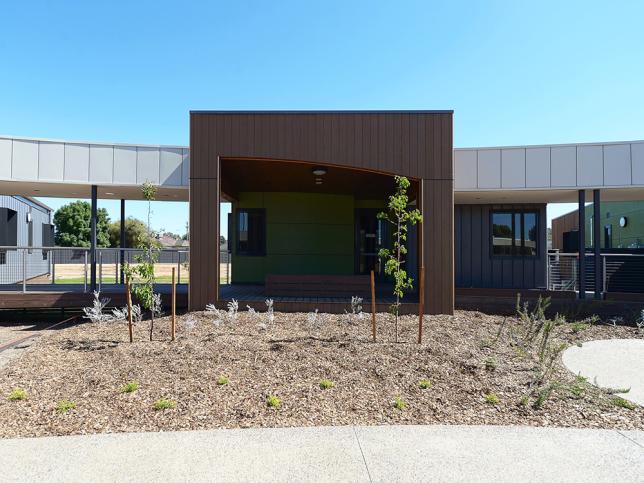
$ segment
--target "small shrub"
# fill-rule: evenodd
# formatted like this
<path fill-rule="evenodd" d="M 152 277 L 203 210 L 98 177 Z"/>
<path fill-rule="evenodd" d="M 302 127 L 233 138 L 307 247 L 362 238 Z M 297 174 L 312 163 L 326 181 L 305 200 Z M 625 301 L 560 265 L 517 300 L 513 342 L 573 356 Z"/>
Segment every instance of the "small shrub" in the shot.
<path fill-rule="evenodd" d="M 176 408 L 177 403 L 173 400 L 165 399 L 159 399 L 153 403 L 153 409 L 156 410 L 161 410 L 172 409 Z"/>
<path fill-rule="evenodd" d="M 619 397 L 615 397 L 617 398 L 612 399 L 612 404 L 616 406 L 631 410 L 633 410 L 636 408 L 636 404 L 626 399 Z"/>
<path fill-rule="evenodd" d="M 268 395 L 266 398 L 266 402 L 268 407 L 275 408 L 279 408 L 281 405 L 282 400 L 278 397 L 273 395 Z"/>
<path fill-rule="evenodd" d="M 533 404 L 533 409 L 541 409 L 545 403 L 550 397 L 555 388 L 556 387 L 552 384 L 542 388 L 537 392 L 537 396 Z"/>
<path fill-rule="evenodd" d="M 484 397 L 485 401 L 489 404 L 494 405 L 498 404 L 500 401 L 499 397 L 494 393 L 489 393 L 484 395 Z"/>
<path fill-rule="evenodd" d="M 139 389 L 140 385 L 138 381 L 132 381 L 127 383 L 121 388 L 121 392 L 124 393 L 131 393 Z"/>
<path fill-rule="evenodd" d="M 571 325 L 571 329 L 572 333 L 576 334 L 581 332 L 589 328 L 590 324 L 583 322 L 576 322 Z"/>
<path fill-rule="evenodd" d="M 406 409 L 408 405 L 407 404 L 400 396 L 397 396 L 394 401 L 394 408 L 399 409 L 397 410 L 402 410 Z"/>
<path fill-rule="evenodd" d="M 224 385 L 228 385 L 229 383 L 229 379 L 225 376 L 221 375 L 217 380 L 217 385 L 223 386 Z"/>
<path fill-rule="evenodd" d="M 320 388 L 326 390 L 334 387 L 334 382 L 328 379 L 322 379 L 319 384 Z"/>
<path fill-rule="evenodd" d="M 570 385 L 569 389 L 572 395 L 576 398 L 581 398 L 585 394 L 587 387 L 587 380 L 584 376 L 577 375 L 574 383 Z"/>
<path fill-rule="evenodd" d="M 71 410 L 76 408 L 76 403 L 72 401 L 68 400 L 65 399 L 58 402 L 56 408 L 57 412 L 58 412 L 62 414 L 69 412 Z"/>
<path fill-rule="evenodd" d="M 421 379 L 418 384 L 421 389 L 428 389 L 432 387 L 433 385 L 431 381 L 427 379 Z"/>
<path fill-rule="evenodd" d="M 27 398 L 27 392 L 22 388 L 14 388 L 10 393 L 8 397 L 8 400 L 12 401 L 16 401 L 23 400 Z"/>
<path fill-rule="evenodd" d="M 484 365 L 486 370 L 489 371 L 495 371 L 498 366 L 498 362 L 496 358 L 494 357 L 489 357 L 484 360 Z"/>

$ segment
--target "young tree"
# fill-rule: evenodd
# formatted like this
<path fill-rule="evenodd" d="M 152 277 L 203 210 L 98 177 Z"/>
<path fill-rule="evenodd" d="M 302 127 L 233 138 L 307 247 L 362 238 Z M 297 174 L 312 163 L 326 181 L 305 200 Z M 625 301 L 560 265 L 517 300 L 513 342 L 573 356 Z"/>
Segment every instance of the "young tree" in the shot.
<path fill-rule="evenodd" d="M 422 220 L 422 215 L 418 209 L 408 210 L 409 202 L 407 192 L 411 182 L 405 177 L 395 176 L 396 188 L 395 194 L 391 195 L 388 202 L 388 212 L 381 212 L 377 214 L 378 219 L 385 220 L 392 224 L 395 230 L 392 237 L 392 248 L 379 250 L 379 257 L 385 260 L 384 272 L 394 278 L 394 288 L 393 293 L 397 299 L 391 306 L 391 310 L 395 317 L 395 341 L 398 342 L 398 322 L 401 300 L 404 296 L 405 290 L 413 288 L 413 280 L 403 268 L 407 251 L 406 245 L 408 225 L 414 225 Z"/>
<path fill-rule="evenodd" d="M 78 200 L 64 205 L 57 210 L 54 215 L 54 223 L 56 227 L 55 242 L 57 246 L 76 247 L 90 247 L 91 217 L 91 204 L 85 201 Z M 109 247 L 109 242 L 108 227 L 110 220 L 107 211 L 103 208 L 97 209 L 97 247 Z"/>
<path fill-rule="evenodd" d="M 152 341 L 155 314 L 160 312 L 160 295 L 154 292 L 155 277 L 154 270 L 154 265 L 158 258 L 158 251 L 154 234 L 151 228 L 151 203 L 155 198 L 157 188 L 149 182 L 145 182 L 142 187 L 143 198 L 148 201 L 147 223 L 146 228 L 146 235 L 142 248 L 145 249 L 143 254 L 137 257 L 137 264 L 134 266 L 126 265 L 125 270 L 131 280 L 135 278 L 135 282 L 132 287 L 132 291 L 144 310 L 149 310 L 151 315 L 149 334 L 150 341 Z"/>

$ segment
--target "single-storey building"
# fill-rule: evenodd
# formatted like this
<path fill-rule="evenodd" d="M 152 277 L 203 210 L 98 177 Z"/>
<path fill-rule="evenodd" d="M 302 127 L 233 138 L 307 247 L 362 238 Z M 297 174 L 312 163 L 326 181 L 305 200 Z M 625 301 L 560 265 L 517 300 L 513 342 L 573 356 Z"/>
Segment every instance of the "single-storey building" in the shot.
<path fill-rule="evenodd" d="M 40 249 L 17 251 L 14 247 L 41 247 L 54 246 L 54 229 L 52 221 L 52 209 L 32 197 L 0 195 L 0 284 L 14 284 L 23 281 L 23 265 L 27 280 L 32 279 L 49 273 L 50 268 L 49 251 Z"/>

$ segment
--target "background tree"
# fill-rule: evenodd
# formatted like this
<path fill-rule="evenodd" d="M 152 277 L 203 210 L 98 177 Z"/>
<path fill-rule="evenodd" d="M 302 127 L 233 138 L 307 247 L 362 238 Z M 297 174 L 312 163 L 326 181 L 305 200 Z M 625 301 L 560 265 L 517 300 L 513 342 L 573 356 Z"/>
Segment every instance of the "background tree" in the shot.
<path fill-rule="evenodd" d="M 409 201 L 407 193 L 410 183 L 406 177 L 396 176 L 395 180 L 397 188 L 395 194 L 389 197 L 388 212 L 379 212 L 377 218 L 388 221 L 394 226 L 394 232 L 392 238 L 392 248 L 379 250 L 379 257 L 385 259 L 384 272 L 394 277 L 394 288 L 393 292 L 397 301 L 391 305 L 391 310 L 395 317 L 395 341 L 398 342 L 398 322 L 400 306 L 400 301 L 403 297 L 406 289 L 413 289 L 413 280 L 403 268 L 407 251 L 406 245 L 408 224 L 414 225 L 422 220 L 422 215 L 418 209 L 408 210 Z"/>
<path fill-rule="evenodd" d="M 79 200 L 64 205 L 55 212 L 54 217 L 54 223 L 56 228 L 55 239 L 56 246 L 78 247 L 90 247 L 91 206 L 89 202 Z M 97 209 L 97 247 L 109 247 L 110 243 L 108 231 L 108 227 L 110 220 L 107 211 L 103 208 Z"/>
<path fill-rule="evenodd" d="M 141 248 L 145 247 L 147 233 L 147 229 L 145 223 L 138 219 L 131 217 L 127 217 L 125 223 L 126 246 L 129 248 Z M 110 244 L 111 247 L 120 247 L 120 220 L 110 223 L 108 229 Z"/>

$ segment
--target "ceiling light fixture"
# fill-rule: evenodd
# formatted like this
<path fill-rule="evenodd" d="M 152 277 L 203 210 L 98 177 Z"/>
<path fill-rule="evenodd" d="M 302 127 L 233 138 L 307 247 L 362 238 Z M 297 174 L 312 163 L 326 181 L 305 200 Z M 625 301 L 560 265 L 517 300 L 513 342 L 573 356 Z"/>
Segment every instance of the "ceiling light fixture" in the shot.
<path fill-rule="evenodd" d="M 312 171 L 312 173 L 316 176 L 322 176 L 326 174 L 327 172 L 326 168 L 322 167 L 314 167 Z"/>
<path fill-rule="evenodd" d="M 105 192 L 105 194 L 111 196 L 115 194 L 112 192 Z"/>

